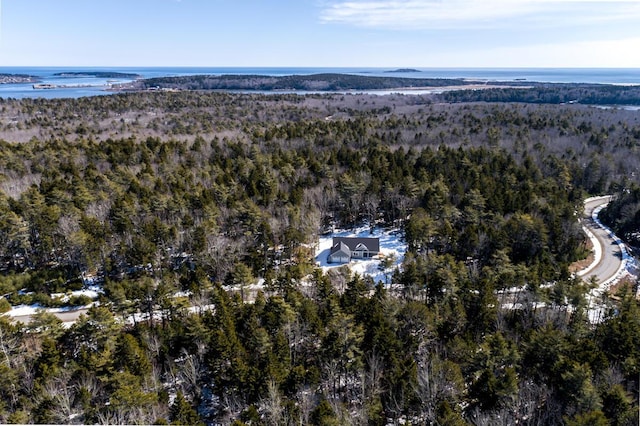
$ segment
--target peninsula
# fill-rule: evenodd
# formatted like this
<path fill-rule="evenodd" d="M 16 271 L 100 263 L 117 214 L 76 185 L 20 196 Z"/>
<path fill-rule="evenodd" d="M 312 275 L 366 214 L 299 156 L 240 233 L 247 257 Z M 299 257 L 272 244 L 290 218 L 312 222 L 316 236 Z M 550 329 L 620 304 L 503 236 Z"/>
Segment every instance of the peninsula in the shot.
<path fill-rule="evenodd" d="M 481 83 L 458 79 L 424 78 L 381 77 L 331 73 L 322 74 L 278 76 L 256 75 L 200 75 L 156 78 L 139 80 L 132 83 L 113 87 L 115 90 L 126 91 L 140 91 L 154 89 L 196 90 L 240 90 L 263 91 L 318 91 L 322 92 L 358 90 L 374 90 L 432 88 L 454 86 L 456 87 Z"/>
<path fill-rule="evenodd" d="M 110 90 L 120 92 L 167 91 L 244 91 L 267 92 L 335 92 L 392 90 L 405 91 L 428 89 L 436 89 L 432 95 L 435 101 L 453 103 L 486 102 L 508 103 L 512 102 L 538 104 L 569 104 L 627 106 L 640 105 L 640 86 L 625 86 L 606 84 L 574 83 L 549 83 L 522 81 L 478 81 L 463 79 L 431 78 L 411 78 L 391 76 L 368 76 L 348 74 L 326 73 L 322 74 L 278 76 L 260 75 L 197 75 L 140 79 L 127 83 L 113 85 Z"/>

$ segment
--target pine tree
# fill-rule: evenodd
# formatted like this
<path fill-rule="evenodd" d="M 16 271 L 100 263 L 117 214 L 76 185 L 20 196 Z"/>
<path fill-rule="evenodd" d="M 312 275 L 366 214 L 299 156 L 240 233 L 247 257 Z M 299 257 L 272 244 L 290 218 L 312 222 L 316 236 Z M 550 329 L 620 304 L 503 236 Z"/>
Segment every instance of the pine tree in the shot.
<path fill-rule="evenodd" d="M 172 425 L 202 425 L 204 424 L 192 406 L 186 399 L 181 391 L 178 391 L 175 399 L 170 408 L 170 417 Z"/>

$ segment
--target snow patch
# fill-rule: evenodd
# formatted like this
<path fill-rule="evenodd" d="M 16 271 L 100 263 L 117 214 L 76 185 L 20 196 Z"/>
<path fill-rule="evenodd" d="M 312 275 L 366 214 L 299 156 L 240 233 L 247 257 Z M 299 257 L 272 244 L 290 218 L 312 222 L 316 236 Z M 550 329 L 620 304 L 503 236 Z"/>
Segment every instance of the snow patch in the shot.
<path fill-rule="evenodd" d="M 85 309 L 91 306 L 92 304 L 82 307 L 71 307 L 49 308 L 44 307 L 39 304 L 35 304 L 31 305 L 19 305 L 14 307 L 9 311 L 4 314 L 11 317 L 31 316 L 38 312 L 45 311 L 49 313 L 58 313 L 75 311 L 81 309 Z"/>

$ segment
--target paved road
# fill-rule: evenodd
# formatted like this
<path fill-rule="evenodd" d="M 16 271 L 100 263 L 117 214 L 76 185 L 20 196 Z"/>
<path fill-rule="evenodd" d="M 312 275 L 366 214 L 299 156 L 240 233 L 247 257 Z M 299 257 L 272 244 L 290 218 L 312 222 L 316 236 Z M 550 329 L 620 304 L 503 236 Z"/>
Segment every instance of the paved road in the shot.
<path fill-rule="evenodd" d="M 73 323 L 78 319 L 81 314 L 87 314 L 88 309 L 85 308 L 72 311 L 58 312 L 52 313 L 64 323 L 69 323 L 69 324 Z M 27 324 L 31 321 L 31 315 L 24 315 L 20 316 L 16 316 L 12 317 L 15 321 L 20 322 Z"/>
<path fill-rule="evenodd" d="M 615 275 L 619 269 L 622 263 L 622 254 L 620 248 L 609 234 L 592 220 L 592 213 L 598 207 L 606 203 L 610 200 L 611 196 L 606 196 L 593 199 L 585 203 L 584 216 L 584 225 L 594 234 L 602 249 L 602 256 L 599 262 L 587 273 L 583 277 L 584 281 L 589 281 L 594 275 L 597 279 L 598 283 L 602 283 Z"/>

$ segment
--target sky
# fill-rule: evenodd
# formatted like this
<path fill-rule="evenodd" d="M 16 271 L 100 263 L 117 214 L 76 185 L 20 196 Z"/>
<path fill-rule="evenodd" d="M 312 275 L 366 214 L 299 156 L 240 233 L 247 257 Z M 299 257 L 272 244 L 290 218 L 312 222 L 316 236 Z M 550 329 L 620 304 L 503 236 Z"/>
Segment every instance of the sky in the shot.
<path fill-rule="evenodd" d="M 0 0 L 0 66 L 113 66 L 292 67 L 557 67 L 640 68 L 640 0 L 266 0 Z"/>

